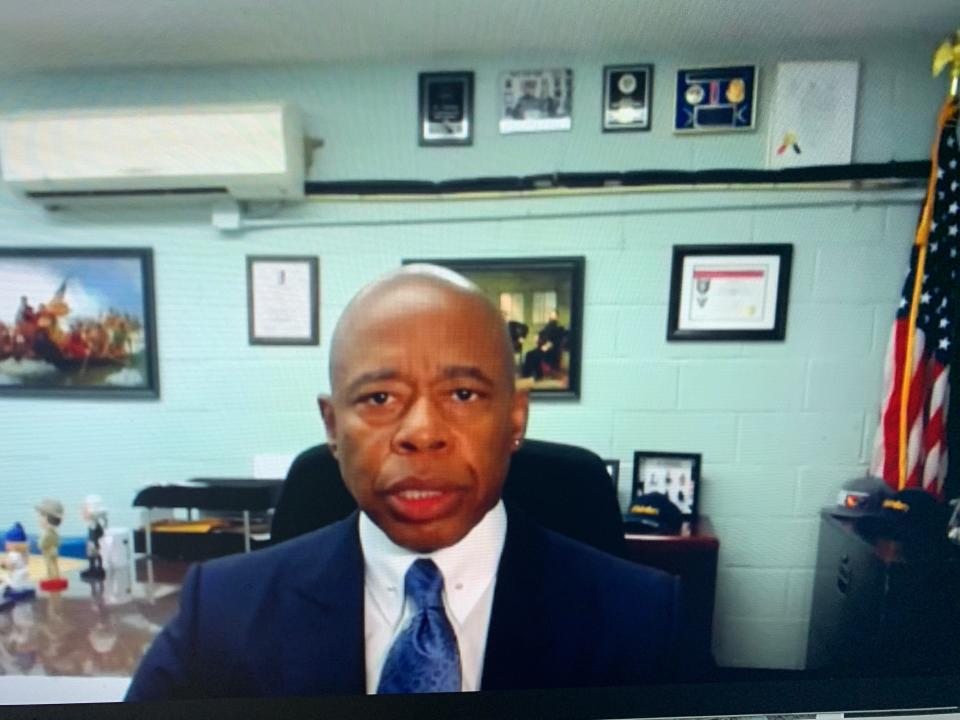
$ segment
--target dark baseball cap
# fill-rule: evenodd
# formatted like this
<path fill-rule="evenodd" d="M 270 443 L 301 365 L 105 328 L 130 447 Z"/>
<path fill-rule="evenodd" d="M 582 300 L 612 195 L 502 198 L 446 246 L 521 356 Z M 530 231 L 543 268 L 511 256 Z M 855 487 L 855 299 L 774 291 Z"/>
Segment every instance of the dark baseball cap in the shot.
<path fill-rule="evenodd" d="M 882 499 L 880 514 L 862 517 L 858 522 L 860 527 L 866 532 L 895 539 L 914 540 L 932 539 L 946 534 L 948 509 L 946 505 L 938 502 L 934 496 L 920 488 L 908 488 Z"/>
<path fill-rule="evenodd" d="M 683 515 L 681 511 L 664 493 L 646 493 L 635 498 L 625 515 L 624 519 L 627 531 L 644 532 L 677 532 L 681 529 L 683 522 Z"/>
<path fill-rule="evenodd" d="M 884 501 L 892 497 L 895 492 L 880 478 L 868 475 L 848 481 L 838 493 L 836 505 L 830 512 L 837 517 L 856 519 L 866 517 L 879 517 L 882 513 Z"/>

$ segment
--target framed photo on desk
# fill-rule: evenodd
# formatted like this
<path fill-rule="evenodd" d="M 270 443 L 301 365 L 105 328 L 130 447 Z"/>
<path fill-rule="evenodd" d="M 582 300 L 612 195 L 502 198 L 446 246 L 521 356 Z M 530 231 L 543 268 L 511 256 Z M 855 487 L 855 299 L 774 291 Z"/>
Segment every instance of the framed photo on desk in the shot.
<path fill-rule="evenodd" d="M 681 511 L 685 518 L 695 518 L 698 513 L 698 506 L 700 479 L 701 453 L 682 453 L 634 451 L 633 484 L 631 502 L 641 495 L 649 493 L 660 493 L 666 495 Z"/>

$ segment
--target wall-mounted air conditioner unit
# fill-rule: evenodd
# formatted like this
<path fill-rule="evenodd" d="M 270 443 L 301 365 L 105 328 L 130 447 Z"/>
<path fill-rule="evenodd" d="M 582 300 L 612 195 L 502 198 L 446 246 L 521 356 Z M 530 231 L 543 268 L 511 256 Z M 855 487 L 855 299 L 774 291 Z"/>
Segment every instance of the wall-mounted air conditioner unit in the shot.
<path fill-rule="evenodd" d="M 304 197 L 305 141 L 297 110 L 285 104 L 258 104 L 254 105 L 139 108 L 80 111 L 57 111 L 0 117 L 0 174 L 11 190 L 50 205 L 87 198 L 119 198 L 126 197 L 228 195 L 238 200 L 295 200 Z"/>

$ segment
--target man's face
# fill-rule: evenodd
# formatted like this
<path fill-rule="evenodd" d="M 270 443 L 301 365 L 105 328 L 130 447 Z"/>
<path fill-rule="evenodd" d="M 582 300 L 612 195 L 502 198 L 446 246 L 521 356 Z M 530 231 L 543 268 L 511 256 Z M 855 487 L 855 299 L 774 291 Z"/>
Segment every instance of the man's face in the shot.
<path fill-rule="evenodd" d="M 320 399 L 325 425 L 345 482 L 361 509 L 397 544 L 419 552 L 429 552 L 456 543 L 468 533 L 499 500 L 511 453 L 524 431 L 527 412 L 527 395 L 513 391 L 513 376 L 501 321 L 475 298 L 429 284 L 407 282 L 366 300 L 351 316 L 346 332 L 341 333 L 333 363 L 333 397 Z"/>

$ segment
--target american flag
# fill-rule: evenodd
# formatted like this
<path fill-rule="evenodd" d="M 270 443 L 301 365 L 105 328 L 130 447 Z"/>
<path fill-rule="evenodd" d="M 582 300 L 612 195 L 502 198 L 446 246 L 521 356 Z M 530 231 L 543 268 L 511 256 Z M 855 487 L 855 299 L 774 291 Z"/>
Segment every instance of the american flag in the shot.
<path fill-rule="evenodd" d="M 884 401 L 877 433 L 871 470 L 895 490 L 920 487 L 943 500 L 947 466 L 947 411 L 951 363 L 956 352 L 954 324 L 960 320 L 957 314 L 960 241 L 960 142 L 957 135 L 957 106 L 949 100 L 940 113 L 938 137 L 934 144 L 934 160 L 924 205 L 888 348 L 884 381 Z"/>

